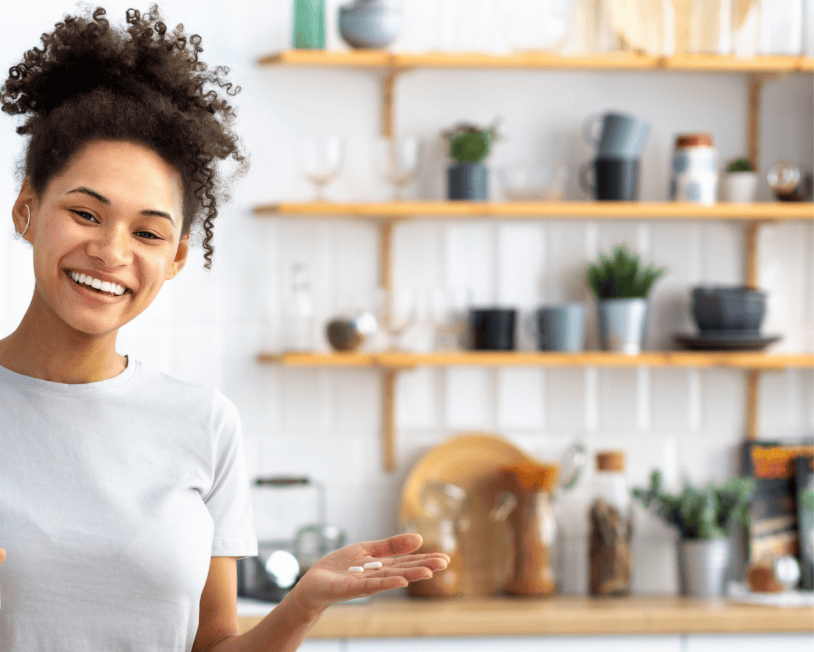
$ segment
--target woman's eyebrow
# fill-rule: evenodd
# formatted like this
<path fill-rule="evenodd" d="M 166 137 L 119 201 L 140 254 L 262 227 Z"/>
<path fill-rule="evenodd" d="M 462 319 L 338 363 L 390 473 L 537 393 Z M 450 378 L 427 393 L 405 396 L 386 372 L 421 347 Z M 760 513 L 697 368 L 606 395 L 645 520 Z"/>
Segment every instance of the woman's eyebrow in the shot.
<path fill-rule="evenodd" d="M 64 193 L 67 194 L 78 192 L 84 193 L 107 205 L 111 205 L 111 201 L 107 198 L 96 192 L 86 187 L 79 187 Z M 154 210 L 146 209 L 139 212 L 143 215 L 153 215 L 163 217 L 167 219 L 175 226 L 175 223 L 171 216 L 165 212 Z"/>

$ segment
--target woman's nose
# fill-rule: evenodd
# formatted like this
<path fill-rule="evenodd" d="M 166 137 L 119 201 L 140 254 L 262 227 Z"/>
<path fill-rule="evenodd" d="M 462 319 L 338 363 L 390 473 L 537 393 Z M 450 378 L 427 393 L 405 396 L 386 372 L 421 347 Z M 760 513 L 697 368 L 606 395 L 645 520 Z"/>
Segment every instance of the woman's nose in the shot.
<path fill-rule="evenodd" d="M 129 262 L 132 255 L 130 248 L 130 235 L 127 228 L 111 225 L 106 228 L 98 229 L 97 235 L 89 245 L 88 250 L 89 255 L 99 258 L 105 266 L 112 267 Z"/>

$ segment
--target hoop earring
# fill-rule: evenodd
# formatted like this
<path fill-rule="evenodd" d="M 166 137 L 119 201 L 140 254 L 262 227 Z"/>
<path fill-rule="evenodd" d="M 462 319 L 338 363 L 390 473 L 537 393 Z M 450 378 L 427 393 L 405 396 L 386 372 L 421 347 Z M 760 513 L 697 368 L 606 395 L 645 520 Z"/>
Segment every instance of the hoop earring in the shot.
<path fill-rule="evenodd" d="M 23 231 L 23 232 L 16 234 L 20 237 L 22 237 L 27 230 L 28 227 L 30 223 L 31 213 L 30 215 L 30 210 L 27 204 L 24 204 L 28 212 L 28 220 L 26 226 Z"/>

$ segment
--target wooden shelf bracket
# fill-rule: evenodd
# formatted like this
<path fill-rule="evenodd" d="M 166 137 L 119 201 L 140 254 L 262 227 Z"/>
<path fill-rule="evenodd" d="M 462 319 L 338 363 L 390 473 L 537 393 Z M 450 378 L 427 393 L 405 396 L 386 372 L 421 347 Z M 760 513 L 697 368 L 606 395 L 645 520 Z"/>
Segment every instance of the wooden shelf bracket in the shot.
<path fill-rule="evenodd" d="M 393 139 L 395 132 L 395 117 L 394 113 L 395 97 L 395 85 L 397 80 L 400 75 L 412 69 L 408 68 L 391 66 L 387 68 L 382 84 L 382 135 L 386 138 Z"/>
<path fill-rule="evenodd" d="M 395 395 L 397 374 L 397 370 L 393 368 L 385 368 L 382 373 L 383 389 L 383 395 L 382 406 L 383 410 L 382 419 L 382 456 L 383 466 L 386 471 L 392 473 L 395 469 L 395 432 L 396 428 L 395 419 Z"/>

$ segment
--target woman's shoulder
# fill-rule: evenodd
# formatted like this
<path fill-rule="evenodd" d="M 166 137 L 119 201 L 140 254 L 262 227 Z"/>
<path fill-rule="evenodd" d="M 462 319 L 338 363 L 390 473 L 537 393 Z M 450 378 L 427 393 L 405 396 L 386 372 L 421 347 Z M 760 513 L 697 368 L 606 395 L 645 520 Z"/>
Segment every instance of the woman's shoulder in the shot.
<path fill-rule="evenodd" d="M 216 413 L 231 412 L 236 412 L 236 408 L 233 402 L 217 387 L 204 381 L 176 376 L 150 367 L 137 361 L 142 386 L 148 387 L 152 391 L 158 393 L 171 402 L 191 402 L 209 405 Z"/>

